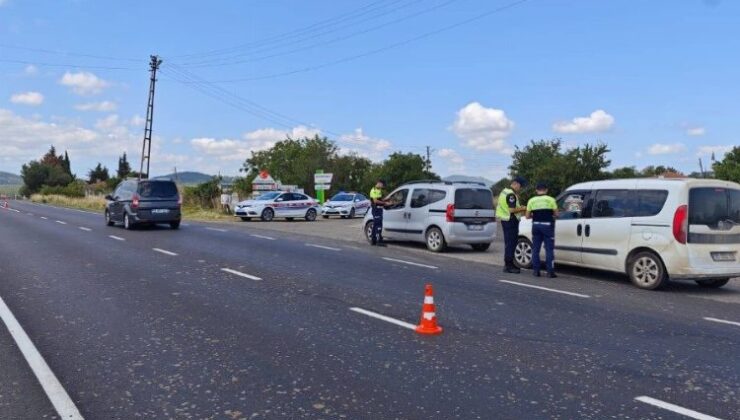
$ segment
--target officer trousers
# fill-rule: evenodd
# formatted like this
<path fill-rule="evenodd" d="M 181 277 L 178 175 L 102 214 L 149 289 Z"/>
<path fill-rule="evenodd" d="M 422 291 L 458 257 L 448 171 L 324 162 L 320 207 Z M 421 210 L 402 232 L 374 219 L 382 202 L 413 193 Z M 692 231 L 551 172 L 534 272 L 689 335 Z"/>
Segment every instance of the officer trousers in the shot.
<path fill-rule="evenodd" d="M 533 222 L 532 229 L 532 267 L 535 272 L 539 272 L 541 264 L 540 255 L 542 245 L 544 244 L 545 248 L 546 258 L 545 265 L 548 273 L 554 273 L 554 223 Z"/>
<path fill-rule="evenodd" d="M 514 268 L 514 254 L 519 234 L 519 222 L 518 218 L 511 216 L 510 220 L 501 222 L 502 229 L 504 234 L 505 248 L 504 257 L 505 267 L 510 268 Z"/>
<path fill-rule="evenodd" d="M 373 227 L 371 235 L 371 242 L 373 245 L 383 242 L 382 236 L 383 220 L 383 207 L 372 207 L 373 223 Z"/>

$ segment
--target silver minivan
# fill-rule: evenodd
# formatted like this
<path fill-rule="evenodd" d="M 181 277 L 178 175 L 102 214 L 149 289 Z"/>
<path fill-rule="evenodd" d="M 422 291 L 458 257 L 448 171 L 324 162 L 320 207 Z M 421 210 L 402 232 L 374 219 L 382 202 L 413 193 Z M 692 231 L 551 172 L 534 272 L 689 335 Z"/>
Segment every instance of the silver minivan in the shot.
<path fill-rule="evenodd" d="M 384 239 L 420 242 L 426 243 L 428 249 L 434 252 L 443 252 L 448 245 L 470 245 L 475 251 L 486 251 L 494 240 L 496 233 L 495 212 L 492 191 L 482 183 L 434 181 L 413 181 L 405 184 L 396 189 L 384 199 L 392 204 L 385 206 L 382 232 Z M 370 240 L 373 224 L 372 214 L 368 211 L 363 224 L 366 237 Z"/>

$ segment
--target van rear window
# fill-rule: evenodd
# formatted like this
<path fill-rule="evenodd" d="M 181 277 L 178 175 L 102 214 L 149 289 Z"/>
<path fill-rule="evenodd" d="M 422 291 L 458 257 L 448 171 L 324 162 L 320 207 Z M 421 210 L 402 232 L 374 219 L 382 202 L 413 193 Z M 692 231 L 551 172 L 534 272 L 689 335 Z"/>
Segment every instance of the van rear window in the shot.
<path fill-rule="evenodd" d="M 740 190 L 724 188 L 703 187 L 701 188 L 692 188 L 689 193 L 689 224 L 698 225 L 706 225 L 710 227 L 718 227 L 720 223 L 740 224 Z"/>
<path fill-rule="evenodd" d="M 492 192 L 487 189 L 469 189 L 458 189 L 455 193 L 455 208 L 465 210 L 465 209 L 476 210 L 493 210 L 493 199 Z"/>
<path fill-rule="evenodd" d="M 144 181 L 139 184 L 138 193 L 142 198 L 166 198 L 178 196 L 178 191 L 174 182 L 150 181 Z"/>

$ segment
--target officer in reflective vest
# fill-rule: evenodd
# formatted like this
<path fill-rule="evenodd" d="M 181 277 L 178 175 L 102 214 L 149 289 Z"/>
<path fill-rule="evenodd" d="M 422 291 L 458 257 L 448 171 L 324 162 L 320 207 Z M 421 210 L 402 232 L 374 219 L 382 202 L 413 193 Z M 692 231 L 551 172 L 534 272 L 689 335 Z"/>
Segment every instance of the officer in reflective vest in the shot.
<path fill-rule="evenodd" d="M 558 210 L 556 200 L 547 194 L 548 188 L 545 183 L 541 182 L 536 185 L 536 196 L 531 198 L 527 203 L 526 212 L 526 217 L 532 219 L 532 261 L 533 275 L 539 278 L 541 265 L 540 256 L 541 248 L 544 242 L 546 256 L 546 260 L 545 264 L 548 277 L 553 278 L 557 277 L 554 271 L 554 246 L 555 220 L 558 215 Z"/>
<path fill-rule="evenodd" d="M 373 226 L 371 234 L 371 244 L 374 246 L 386 246 L 383 241 L 382 235 L 383 219 L 383 207 L 387 204 L 382 200 L 383 194 L 383 189 L 386 183 L 382 180 L 378 180 L 375 186 L 370 190 L 369 197 L 371 201 L 371 208 L 373 219 Z"/>
<path fill-rule="evenodd" d="M 496 218 L 501 221 L 502 230 L 504 235 L 505 244 L 504 261 L 505 265 L 503 271 L 509 273 L 519 273 L 520 271 L 514 264 L 514 257 L 519 231 L 519 215 L 525 212 L 526 207 L 520 205 L 518 194 L 522 187 L 526 186 L 526 181 L 521 177 L 515 177 L 511 183 L 510 188 L 506 188 L 502 190 L 498 198 L 496 213 Z"/>

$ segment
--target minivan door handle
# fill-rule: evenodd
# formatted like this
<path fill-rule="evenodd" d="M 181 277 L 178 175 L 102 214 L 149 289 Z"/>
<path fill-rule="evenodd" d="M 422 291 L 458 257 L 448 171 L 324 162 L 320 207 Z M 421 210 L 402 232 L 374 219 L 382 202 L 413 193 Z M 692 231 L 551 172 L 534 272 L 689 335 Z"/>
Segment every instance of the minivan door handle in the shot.
<path fill-rule="evenodd" d="M 577 236 L 581 236 L 582 234 L 582 226 L 583 225 L 579 224 L 577 226 Z"/>
<path fill-rule="evenodd" d="M 585 236 L 588 237 L 590 236 L 590 225 L 587 224 L 585 227 Z"/>

